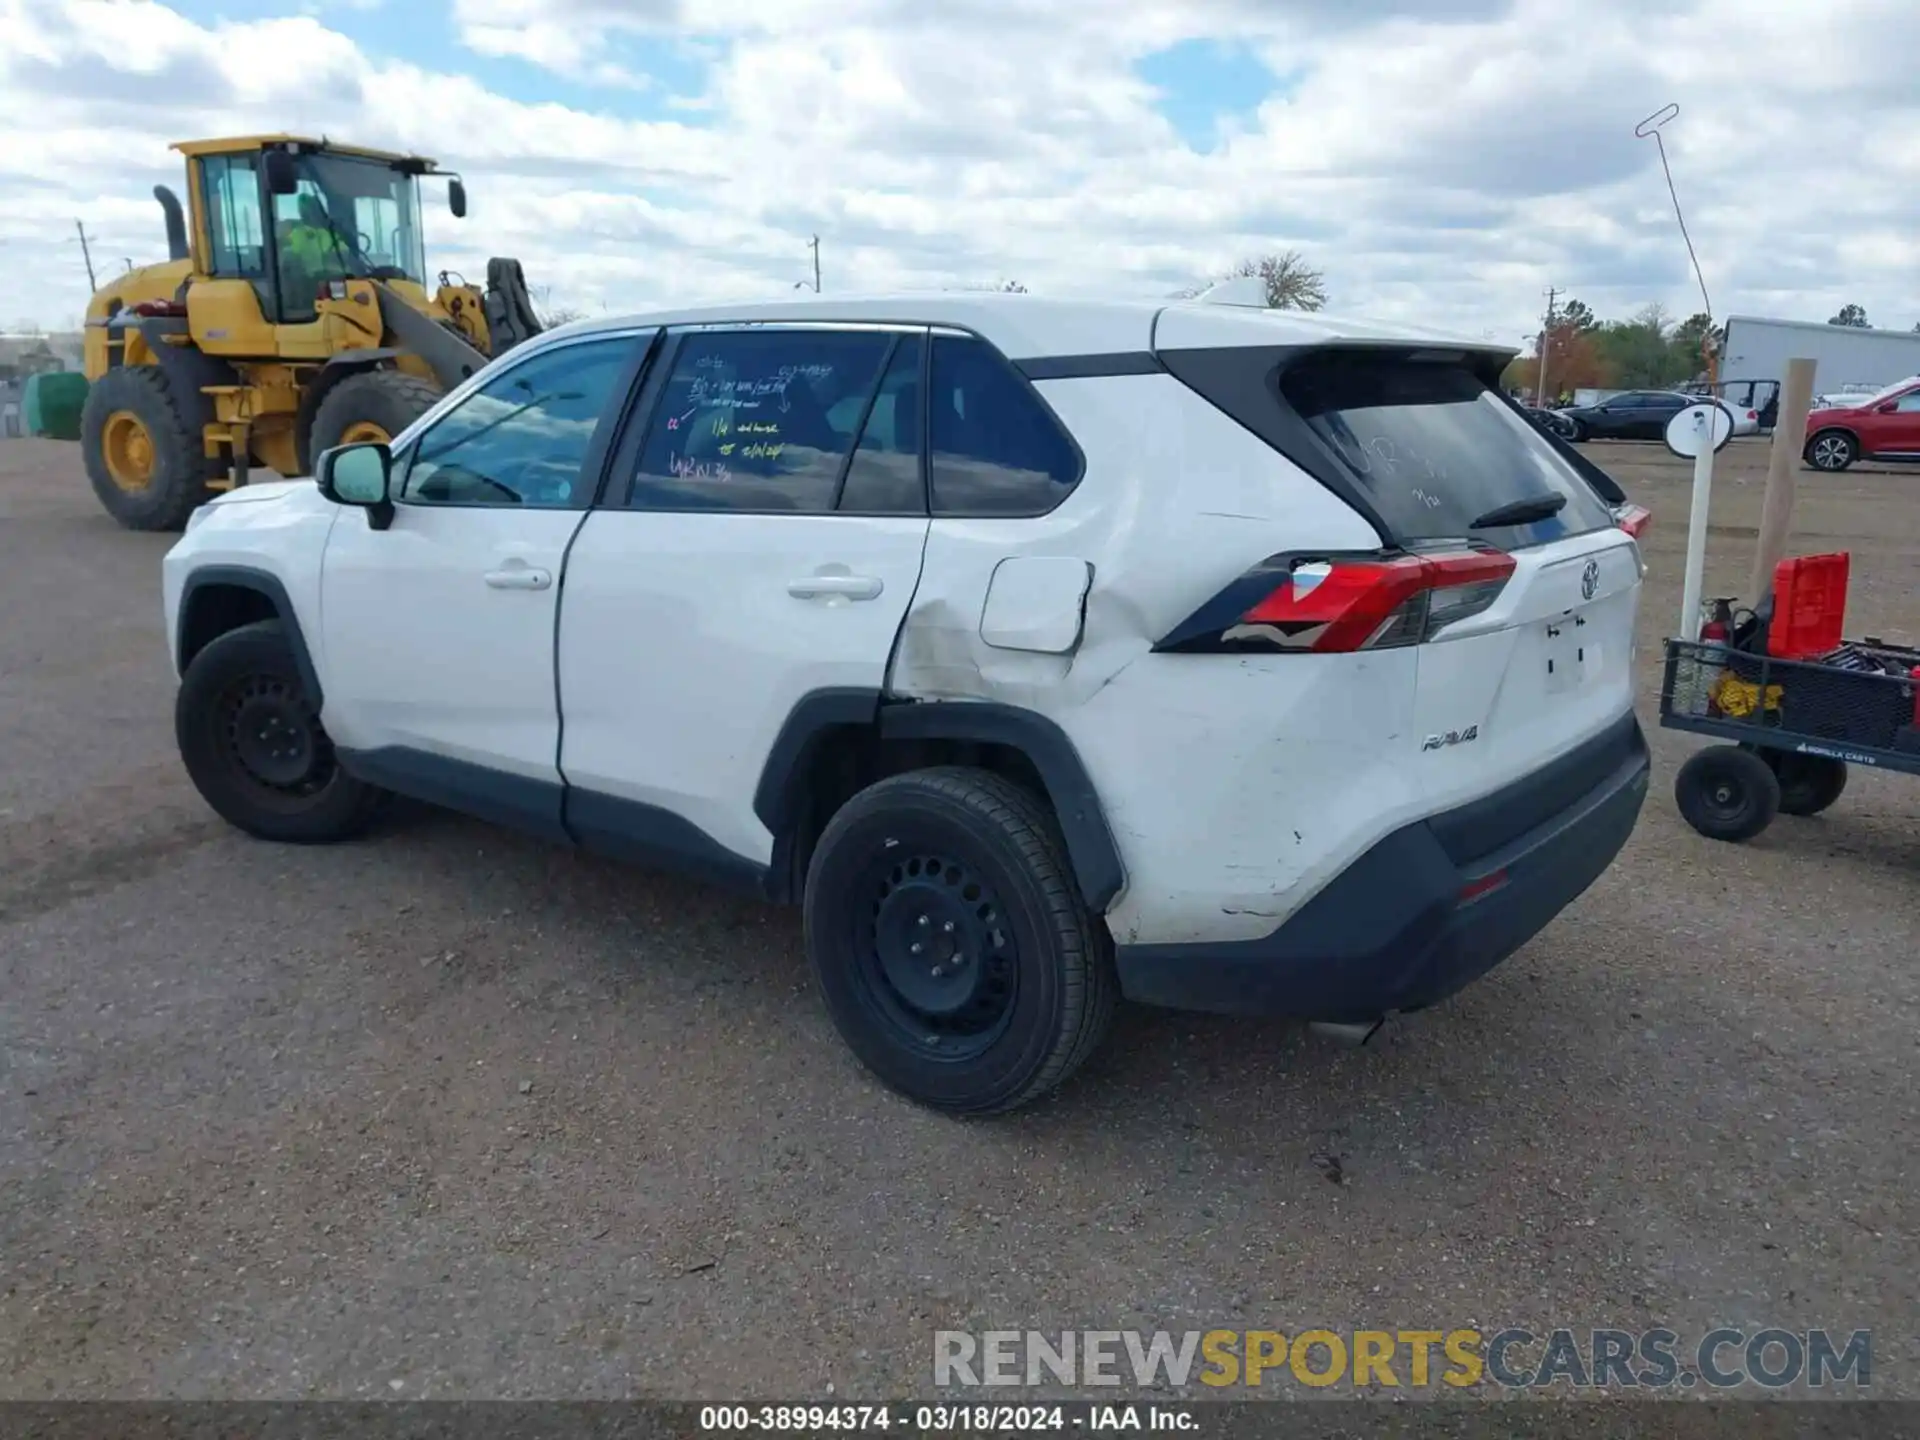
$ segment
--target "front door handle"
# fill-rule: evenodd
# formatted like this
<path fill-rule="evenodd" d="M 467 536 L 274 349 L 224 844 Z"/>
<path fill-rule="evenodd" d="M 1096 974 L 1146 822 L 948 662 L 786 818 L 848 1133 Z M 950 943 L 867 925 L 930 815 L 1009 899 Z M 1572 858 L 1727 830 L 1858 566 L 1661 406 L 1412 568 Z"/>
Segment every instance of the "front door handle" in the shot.
<path fill-rule="evenodd" d="M 485 582 L 490 588 L 518 590 L 544 591 L 552 585 L 552 572 L 546 569 L 530 567 L 522 563 L 487 572 L 484 577 Z"/>
<path fill-rule="evenodd" d="M 883 581 L 877 577 L 849 575 L 816 575 L 789 582 L 788 589 L 789 596 L 799 599 L 835 597 L 859 601 L 871 600 L 880 596 L 884 588 Z"/>

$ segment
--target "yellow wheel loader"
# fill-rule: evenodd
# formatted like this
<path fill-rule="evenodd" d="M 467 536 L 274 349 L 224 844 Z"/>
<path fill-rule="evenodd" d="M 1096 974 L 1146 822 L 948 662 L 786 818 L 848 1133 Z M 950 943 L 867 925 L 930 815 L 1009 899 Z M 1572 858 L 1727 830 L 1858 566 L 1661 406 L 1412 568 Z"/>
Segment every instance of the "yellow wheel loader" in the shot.
<path fill-rule="evenodd" d="M 211 492 L 244 484 L 255 467 L 290 478 L 307 475 L 320 452 L 342 442 L 390 439 L 473 371 L 540 331 L 517 261 L 490 260 L 485 289 L 443 272 L 429 290 L 418 192 L 422 177 L 445 177 L 452 214 L 466 215 L 465 185 L 430 159 L 283 135 L 177 143 L 186 160 L 187 208 L 166 185 L 154 188 L 166 225 L 170 261 L 123 274 L 92 296 L 85 321 L 85 371 L 90 383 L 82 419 L 81 442 L 90 481 L 106 509 L 131 530 L 177 530 Z"/>

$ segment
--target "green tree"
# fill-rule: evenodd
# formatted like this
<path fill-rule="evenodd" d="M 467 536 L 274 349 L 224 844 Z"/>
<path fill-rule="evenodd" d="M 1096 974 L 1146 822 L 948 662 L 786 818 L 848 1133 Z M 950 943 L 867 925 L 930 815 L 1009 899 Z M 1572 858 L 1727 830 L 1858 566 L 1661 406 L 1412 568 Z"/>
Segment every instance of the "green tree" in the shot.
<path fill-rule="evenodd" d="M 1615 383 L 1625 388 L 1664 388 L 1687 380 L 1698 369 L 1697 346 L 1693 358 L 1683 360 L 1674 341 L 1675 329 L 1664 307 L 1655 302 L 1643 308 L 1630 320 L 1609 322 L 1600 329 L 1597 338 L 1602 361 L 1615 378 Z"/>
<path fill-rule="evenodd" d="M 1600 323 L 1591 308 L 1578 299 L 1570 299 L 1556 318 L 1559 323 L 1569 325 L 1580 331 L 1592 331 L 1599 328 Z"/>
<path fill-rule="evenodd" d="M 1842 307 L 1838 313 L 1829 320 L 1828 324 L 1854 328 L 1869 328 L 1869 323 L 1863 307 L 1855 303 L 1848 303 Z"/>

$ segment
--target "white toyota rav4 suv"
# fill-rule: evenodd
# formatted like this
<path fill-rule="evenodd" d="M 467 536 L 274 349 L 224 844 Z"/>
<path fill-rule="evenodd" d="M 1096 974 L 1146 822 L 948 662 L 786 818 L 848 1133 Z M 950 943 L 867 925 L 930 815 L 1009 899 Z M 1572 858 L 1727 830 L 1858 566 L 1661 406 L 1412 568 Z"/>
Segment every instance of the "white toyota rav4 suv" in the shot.
<path fill-rule="evenodd" d="M 179 684 L 177 743 L 199 793 L 234 826 L 274 841 L 329 842 L 360 832 L 392 791 L 804 906 L 804 935 L 826 1004 L 848 1045 L 879 1078 L 924 1104 L 959 1112 L 1005 1111 L 1054 1087 L 1095 1048 L 1119 996 L 1166 1006 L 1291 1016 L 1358 1032 L 1451 994 L 1525 943 L 1606 869 L 1633 829 L 1647 788 L 1648 752 L 1633 710 L 1630 652 L 1643 569 L 1636 541 L 1612 520 L 1618 487 L 1499 392 L 1507 350 L 1224 303 L 1072 303 L 1012 294 L 815 299 L 582 322 L 530 341 L 487 366 L 391 442 L 328 451 L 314 480 L 250 485 L 201 507 L 165 561 L 164 606 Z"/>

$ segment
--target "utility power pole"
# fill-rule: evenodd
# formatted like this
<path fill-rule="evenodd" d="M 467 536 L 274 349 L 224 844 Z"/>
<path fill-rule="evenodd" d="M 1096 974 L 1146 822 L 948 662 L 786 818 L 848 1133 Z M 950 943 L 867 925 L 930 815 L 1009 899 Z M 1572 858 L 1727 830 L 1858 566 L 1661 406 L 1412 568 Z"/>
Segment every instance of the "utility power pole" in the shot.
<path fill-rule="evenodd" d="M 1546 388 L 1548 350 L 1554 321 L 1558 290 L 1551 287 L 1547 293 L 1547 309 L 1540 342 L 1540 351 L 1535 403 L 1543 407 L 1547 405 Z"/>
<path fill-rule="evenodd" d="M 82 221 L 76 217 L 75 224 L 83 254 L 83 258 L 89 278 L 89 293 L 98 290 L 98 286 L 90 254 L 89 240 Z"/>
<path fill-rule="evenodd" d="M 820 240 L 816 233 L 811 237 L 810 246 L 812 252 L 814 276 L 813 287 L 817 295 L 821 290 L 820 253 Z"/>

